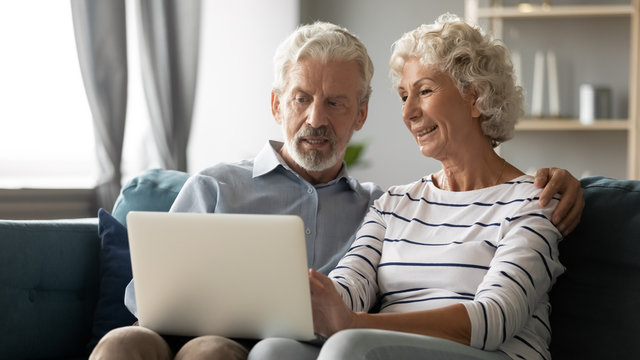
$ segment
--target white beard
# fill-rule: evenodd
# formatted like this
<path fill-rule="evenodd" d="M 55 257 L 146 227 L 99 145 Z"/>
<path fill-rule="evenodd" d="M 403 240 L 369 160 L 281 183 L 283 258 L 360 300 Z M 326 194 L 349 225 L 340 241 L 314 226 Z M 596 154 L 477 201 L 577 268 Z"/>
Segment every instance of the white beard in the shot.
<path fill-rule="evenodd" d="M 286 134 L 284 134 L 286 150 L 297 164 L 307 171 L 319 172 L 328 169 L 333 166 L 342 161 L 341 155 L 336 148 L 336 140 L 335 135 L 329 128 L 323 127 L 315 129 L 308 127 L 302 127 L 292 139 L 287 139 Z M 329 154 L 325 155 L 323 152 L 316 150 L 310 150 L 306 151 L 301 148 L 300 143 L 300 139 L 306 136 L 324 136 L 329 139 L 330 147 Z M 283 133 L 285 133 L 284 126 Z"/>

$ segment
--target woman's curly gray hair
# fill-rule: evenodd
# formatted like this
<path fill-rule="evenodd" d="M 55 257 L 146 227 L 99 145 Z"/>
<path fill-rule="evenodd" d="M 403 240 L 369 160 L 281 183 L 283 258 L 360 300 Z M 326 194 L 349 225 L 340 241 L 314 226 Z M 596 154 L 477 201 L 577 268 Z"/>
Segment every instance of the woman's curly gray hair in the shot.
<path fill-rule="evenodd" d="M 494 147 L 512 138 L 517 120 L 522 114 L 523 100 L 522 88 L 516 84 L 509 52 L 501 42 L 483 33 L 479 27 L 468 24 L 455 15 L 447 13 L 442 15 L 432 25 L 423 25 L 412 31 L 405 34 L 393 44 L 390 62 L 390 74 L 394 87 L 398 86 L 404 64 L 411 57 L 419 58 L 423 65 L 431 65 L 450 76 L 463 96 L 474 90 L 477 97 L 475 104 L 481 114 L 481 124 L 484 134 L 489 137 Z"/>

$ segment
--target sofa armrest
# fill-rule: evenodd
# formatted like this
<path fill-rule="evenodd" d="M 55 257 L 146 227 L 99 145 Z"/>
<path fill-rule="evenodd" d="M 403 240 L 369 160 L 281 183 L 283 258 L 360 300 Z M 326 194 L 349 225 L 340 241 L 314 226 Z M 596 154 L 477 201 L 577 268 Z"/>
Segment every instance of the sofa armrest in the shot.
<path fill-rule="evenodd" d="M 74 356 L 86 356 L 86 344 L 90 336 L 94 310 L 98 294 L 100 242 L 97 231 L 97 219 L 72 219 L 66 220 L 0 220 L 0 359 L 19 359 L 66 358 Z"/>

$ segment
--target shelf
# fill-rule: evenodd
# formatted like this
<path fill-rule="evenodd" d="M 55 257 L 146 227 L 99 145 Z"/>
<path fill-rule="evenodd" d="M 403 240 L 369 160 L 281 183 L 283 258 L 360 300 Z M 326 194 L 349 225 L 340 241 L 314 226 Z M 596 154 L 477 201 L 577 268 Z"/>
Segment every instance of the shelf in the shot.
<path fill-rule="evenodd" d="M 630 0 L 613 5 L 604 0 L 588 1 L 595 4 L 573 5 L 569 4 L 541 5 L 540 1 L 531 1 L 527 4 L 502 6 L 502 0 L 482 1 L 485 5 L 479 7 L 481 0 L 465 0 L 465 16 L 468 21 L 477 24 L 479 19 L 484 19 L 487 24 L 488 30 L 495 38 L 504 39 L 503 34 L 505 27 L 510 30 L 512 25 L 524 20 L 525 26 L 551 26 L 571 20 L 582 20 L 575 23 L 591 23 L 593 19 L 600 19 L 628 21 L 630 30 L 629 46 L 628 107 L 628 119 L 599 119 L 589 125 L 584 125 L 576 118 L 522 118 L 516 126 L 518 132 L 528 132 L 535 138 L 542 138 L 555 131 L 580 132 L 592 132 L 589 134 L 626 134 L 626 170 L 628 179 L 640 179 L 640 99 L 640 29 L 640 0 Z M 591 64 L 603 67 L 602 71 L 606 71 L 607 64 L 601 60 L 615 54 L 598 54 L 597 60 Z M 580 154 L 582 149 L 592 145 L 571 143 L 577 147 L 575 154 Z M 590 41 L 584 37 L 566 40 L 570 41 Z M 613 36 L 610 41 L 624 41 Z M 594 27 L 603 25 L 593 21 Z M 584 69 L 580 71 L 593 71 L 593 69 Z M 539 43 L 545 43 L 538 36 Z M 580 166 L 585 166 L 582 162 Z"/>
<path fill-rule="evenodd" d="M 575 131 L 595 131 L 610 130 L 625 131 L 630 128 L 630 124 L 628 120 L 616 119 L 596 120 L 592 125 L 583 125 L 579 120 L 573 119 L 553 119 L 521 119 L 516 125 L 516 130 L 521 131 Z"/>
<path fill-rule="evenodd" d="M 479 18 L 530 18 L 553 17 L 583 17 L 596 16 L 600 17 L 607 16 L 631 16 L 635 9 L 630 5 L 601 5 L 549 6 L 545 7 L 532 5 L 530 6 L 509 7 L 477 8 L 477 14 Z"/>

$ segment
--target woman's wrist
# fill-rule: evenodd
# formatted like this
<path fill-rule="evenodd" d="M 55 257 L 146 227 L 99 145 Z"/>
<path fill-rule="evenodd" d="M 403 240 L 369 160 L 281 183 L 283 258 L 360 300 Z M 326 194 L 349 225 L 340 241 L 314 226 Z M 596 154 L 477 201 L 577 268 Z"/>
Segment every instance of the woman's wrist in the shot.
<path fill-rule="evenodd" d="M 369 313 L 363 312 L 352 312 L 352 317 L 351 322 L 349 328 L 367 328 L 371 327 L 367 325 L 369 321 L 369 319 L 371 315 Z"/>

